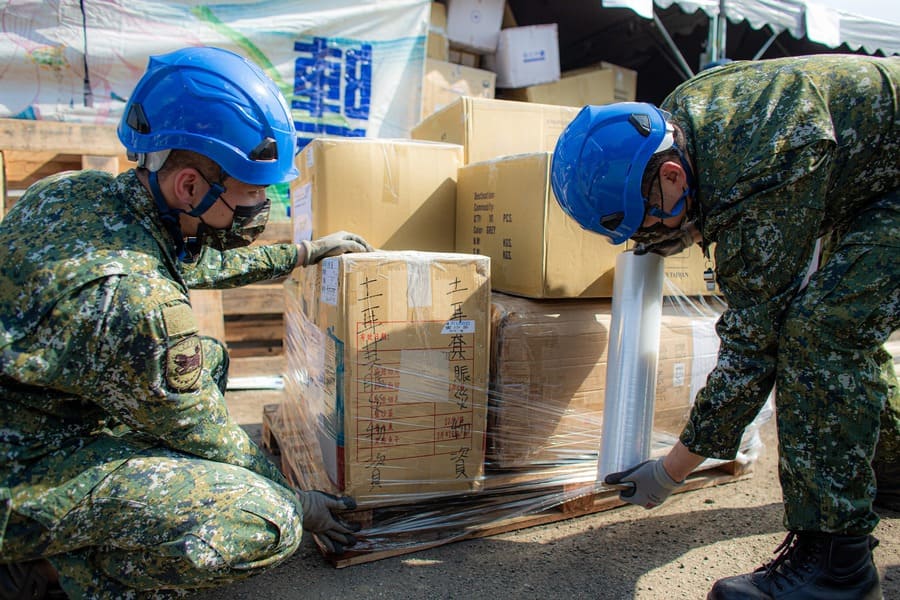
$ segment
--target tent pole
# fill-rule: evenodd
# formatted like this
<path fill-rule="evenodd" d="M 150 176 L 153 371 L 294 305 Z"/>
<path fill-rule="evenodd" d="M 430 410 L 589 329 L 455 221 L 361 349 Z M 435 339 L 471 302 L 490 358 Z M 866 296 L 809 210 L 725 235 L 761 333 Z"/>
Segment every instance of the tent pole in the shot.
<path fill-rule="evenodd" d="M 780 34 L 780 32 L 773 32 L 770 37 L 764 44 L 756 54 L 754 55 L 753 60 L 759 60 L 762 56 L 775 41 Z"/>
<path fill-rule="evenodd" d="M 717 38 L 718 45 L 715 52 L 716 53 L 715 60 L 726 58 L 727 17 L 726 0 L 719 0 L 719 10 L 716 18 Z"/>
<path fill-rule="evenodd" d="M 708 55 L 705 59 L 707 63 L 718 60 L 718 30 L 716 17 L 710 17 L 708 28 L 708 36 L 707 45 Z"/>
<path fill-rule="evenodd" d="M 671 51 L 674 55 L 681 68 L 686 79 L 693 77 L 694 73 L 662 23 L 654 11 L 653 16 L 654 23 L 664 38 Z"/>

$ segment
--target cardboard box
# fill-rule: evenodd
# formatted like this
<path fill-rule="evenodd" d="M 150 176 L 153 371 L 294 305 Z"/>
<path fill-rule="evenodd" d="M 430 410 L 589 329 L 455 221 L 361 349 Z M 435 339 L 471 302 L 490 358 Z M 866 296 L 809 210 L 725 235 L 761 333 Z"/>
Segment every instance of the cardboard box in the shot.
<path fill-rule="evenodd" d="M 504 11 L 505 0 L 448 0 L 447 7 L 447 33 L 452 44 L 477 53 L 494 52 L 497 48 Z"/>
<path fill-rule="evenodd" d="M 700 246 L 694 245 L 680 253 L 666 258 L 664 262 L 664 270 L 666 281 L 663 291 L 665 296 L 713 296 L 721 293 L 715 280 L 714 244 L 710 249 L 710 257 L 706 258 Z M 628 249 L 634 248 L 636 244 L 629 240 L 625 245 Z"/>
<path fill-rule="evenodd" d="M 286 348 L 288 371 L 285 378 L 287 429 L 305 433 L 307 442 L 291 447 L 287 458 L 291 463 L 317 458 L 331 489 L 353 496 L 361 506 L 411 502 L 452 493 L 472 493 L 483 485 L 489 351 L 489 262 L 488 258 L 446 253 L 374 252 L 328 257 L 317 266 L 296 270 L 286 284 Z"/>
<path fill-rule="evenodd" d="M 474 68 L 481 68 L 481 55 L 450 46 L 448 61 L 457 64 Z"/>
<path fill-rule="evenodd" d="M 543 151 L 552 152 L 562 131 L 577 115 L 579 108 L 526 103 L 506 100 L 462 97 L 421 121 L 411 132 L 411 138 L 459 144 L 465 147 L 465 164 L 492 159 L 504 155 Z"/>
<path fill-rule="evenodd" d="M 457 206 L 456 251 L 490 256 L 492 260 L 492 290 L 534 298 L 612 297 L 615 258 L 624 248 L 610 244 L 606 237 L 584 230 L 562 210 L 552 192 L 549 181 L 550 153 L 543 152 L 504 157 L 465 166 L 459 170 Z"/>
<path fill-rule="evenodd" d="M 451 144 L 366 138 L 316 138 L 295 159 L 301 175 L 291 183 L 293 240 L 309 239 L 342 230 L 358 233 L 376 248 L 394 250 L 453 251 L 455 244 L 454 226 L 457 170 L 462 165 L 463 147 Z"/>
<path fill-rule="evenodd" d="M 422 114 L 425 118 L 462 96 L 494 98 L 496 76 L 493 72 L 471 68 L 447 62 L 427 59 L 426 64 L 426 71 L 423 87 L 423 102 Z"/>
<path fill-rule="evenodd" d="M 560 78 L 559 46 L 557 24 L 549 24 L 510 28 L 501 30 L 496 53 L 485 57 L 487 67 L 497 73 L 497 86 L 503 88 L 519 88 L 556 81 Z"/>
<path fill-rule="evenodd" d="M 427 59 L 433 59 L 441 61 L 449 61 L 449 43 L 445 33 L 441 30 L 429 29 L 427 37 L 427 51 L 426 53 Z"/>
<path fill-rule="evenodd" d="M 447 10 L 445 4 L 438 2 L 431 2 L 430 23 L 429 21 L 430 27 L 442 30 L 446 30 L 447 24 Z"/>
<path fill-rule="evenodd" d="M 530 467 L 540 464 L 556 464 L 597 458 L 602 432 L 611 304 L 604 300 L 530 300 L 494 292 L 492 296 L 492 338 L 488 451 L 489 466 L 504 469 Z M 654 403 L 654 437 L 674 440 L 679 435 L 688 415 L 693 397 L 705 383 L 705 377 L 715 364 L 718 342 L 714 328 L 715 316 L 685 315 L 671 305 L 665 309 L 661 327 L 656 396 Z"/>
<path fill-rule="evenodd" d="M 603 61 L 585 68 L 567 71 L 561 74 L 563 79 L 597 71 L 607 70 L 612 71 L 614 78 L 615 102 L 635 101 L 636 97 L 637 75 L 636 71 L 611 63 Z"/>
<path fill-rule="evenodd" d="M 613 70 L 598 70 L 569 77 L 564 77 L 555 82 L 522 88 L 502 90 L 502 98 L 507 99 L 553 105 L 581 107 L 587 105 L 599 105 L 612 103 L 618 101 L 614 87 L 615 77 Z"/>

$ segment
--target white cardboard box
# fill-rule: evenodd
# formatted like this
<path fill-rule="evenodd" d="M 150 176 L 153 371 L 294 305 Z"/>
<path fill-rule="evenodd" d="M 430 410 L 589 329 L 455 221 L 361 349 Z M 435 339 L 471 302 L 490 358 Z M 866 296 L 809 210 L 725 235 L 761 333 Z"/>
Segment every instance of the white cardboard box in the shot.
<path fill-rule="evenodd" d="M 500 32 L 496 55 L 485 57 L 486 65 L 497 73 L 497 87 L 506 88 L 519 88 L 557 81 L 560 77 L 560 63 L 557 25 L 555 23 L 505 29 Z"/>
<path fill-rule="evenodd" d="M 496 50 L 499 38 L 505 4 L 505 0 L 448 0 L 447 13 L 447 33 L 452 45 L 462 47 L 478 53 L 491 53 Z"/>

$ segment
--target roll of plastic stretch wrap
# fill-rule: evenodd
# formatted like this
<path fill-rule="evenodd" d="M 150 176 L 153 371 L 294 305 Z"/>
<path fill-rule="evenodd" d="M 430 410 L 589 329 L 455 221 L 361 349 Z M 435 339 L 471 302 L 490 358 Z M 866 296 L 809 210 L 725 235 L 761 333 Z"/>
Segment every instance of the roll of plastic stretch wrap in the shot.
<path fill-rule="evenodd" d="M 655 254 L 636 255 L 630 250 L 617 255 L 615 270 L 607 360 L 607 374 L 600 454 L 598 464 L 598 483 L 607 475 L 627 469 L 650 457 L 662 309 L 662 293 L 664 281 L 663 258 Z"/>

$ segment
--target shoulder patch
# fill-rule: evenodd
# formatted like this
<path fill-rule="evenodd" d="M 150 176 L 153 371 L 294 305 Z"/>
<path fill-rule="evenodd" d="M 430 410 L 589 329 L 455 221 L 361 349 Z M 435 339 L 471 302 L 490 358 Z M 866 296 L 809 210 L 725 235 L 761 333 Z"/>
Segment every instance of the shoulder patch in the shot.
<path fill-rule="evenodd" d="M 188 334 L 198 333 L 199 329 L 191 307 L 186 304 L 177 304 L 162 309 L 162 314 L 168 337 L 173 338 Z"/>
<path fill-rule="evenodd" d="M 200 335 L 192 335 L 171 345 L 167 350 L 165 373 L 167 383 L 175 392 L 184 392 L 194 390 L 199 382 L 203 364 L 203 354 Z"/>

